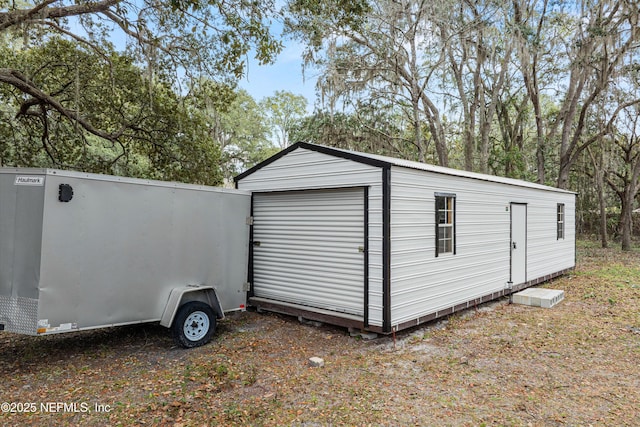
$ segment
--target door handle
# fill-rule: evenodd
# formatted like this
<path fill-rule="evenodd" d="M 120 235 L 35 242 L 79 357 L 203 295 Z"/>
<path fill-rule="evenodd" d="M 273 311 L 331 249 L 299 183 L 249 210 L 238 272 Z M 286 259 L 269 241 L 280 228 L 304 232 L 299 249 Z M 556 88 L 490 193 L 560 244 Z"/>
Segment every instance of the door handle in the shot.
<path fill-rule="evenodd" d="M 512 242 L 512 245 L 513 249 L 517 249 L 516 244 L 516 242 Z"/>
<path fill-rule="evenodd" d="M 252 243 L 254 247 L 258 247 L 261 246 L 261 242 L 259 241 L 253 241 Z"/>

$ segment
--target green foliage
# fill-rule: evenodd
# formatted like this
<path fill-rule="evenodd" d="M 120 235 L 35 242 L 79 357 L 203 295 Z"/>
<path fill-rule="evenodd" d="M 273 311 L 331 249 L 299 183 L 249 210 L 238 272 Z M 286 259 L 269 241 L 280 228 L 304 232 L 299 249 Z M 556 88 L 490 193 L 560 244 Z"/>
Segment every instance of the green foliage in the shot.
<path fill-rule="evenodd" d="M 172 0 L 168 2 L 138 2 L 123 0 L 111 2 L 73 2 L 66 0 L 43 2 L 8 2 L 0 1 L 0 165 L 47 166 L 212 184 L 222 183 L 223 175 L 260 159 L 271 149 L 265 142 L 262 119 L 252 129 L 247 116 L 244 123 L 223 123 L 222 134 L 211 130 L 208 112 L 197 107 L 199 101 L 192 92 L 185 95 L 185 88 L 208 86 L 206 100 L 218 114 L 226 115 L 235 96 L 235 82 L 245 74 L 247 55 L 253 54 L 261 64 L 269 63 L 282 48 L 282 43 L 270 31 L 271 19 L 277 15 L 273 0 L 250 1 L 238 0 Z M 114 52 L 111 39 L 127 44 L 125 52 Z M 238 120 L 243 117 L 236 111 L 219 122 Z"/>
<path fill-rule="evenodd" d="M 193 86 L 191 90 L 191 96 L 188 102 L 191 114 L 198 117 L 200 121 L 206 124 L 207 134 L 221 150 L 220 164 L 224 177 L 228 181 L 237 174 L 269 157 L 277 151 L 268 138 L 269 130 L 263 110 L 245 90 L 234 90 L 211 81 L 204 80 Z M 221 92 L 225 98 L 220 101 Z"/>
<path fill-rule="evenodd" d="M 360 28 L 366 21 L 367 13 L 371 11 L 371 6 L 367 0 L 331 0 L 327 1 L 309 0 L 291 0 L 287 6 L 287 27 L 289 32 L 305 40 L 313 51 L 321 48 L 326 38 L 332 34 L 327 29 L 331 26 L 343 28 Z"/>
<path fill-rule="evenodd" d="M 0 68 L 10 66 L 20 70 L 43 91 L 56 97 L 64 108 L 77 113 L 78 117 L 116 138 L 107 140 L 89 132 L 77 122 L 66 117 L 46 103 L 24 98 L 19 90 L 8 86 L 0 86 L 0 100 L 2 119 L 0 123 L 0 162 L 5 166 L 55 167 L 132 176 L 212 184 L 219 184 L 222 178 L 219 168 L 220 149 L 207 135 L 202 120 L 186 111 L 182 98 L 177 96 L 169 84 L 158 80 L 152 81 L 144 78 L 131 57 L 119 54 L 111 49 L 99 57 L 96 53 L 75 43 L 57 38 L 53 38 L 44 45 L 23 50 L 18 50 L 0 58 Z M 105 58 L 110 66 L 102 65 Z"/>
<path fill-rule="evenodd" d="M 276 153 L 278 149 L 272 144 L 269 138 L 269 130 L 263 109 L 245 90 L 239 90 L 235 101 L 231 104 L 226 112 L 221 115 L 220 119 L 221 129 L 225 139 L 223 154 L 226 166 L 225 170 L 229 178 L 255 165 Z"/>
<path fill-rule="evenodd" d="M 128 53 L 156 75 L 171 76 L 175 82 L 183 76 L 188 80 L 202 76 L 230 83 L 245 73 L 246 56 L 252 52 L 260 63 L 269 63 L 282 48 L 282 42 L 269 32 L 270 21 L 277 14 L 272 0 L 256 1 L 232 0 L 172 0 L 168 2 L 140 2 L 125 0 L 117 0 L 106 6 L 104 2 L 82 2 L 82 8 L 67 0 L 53 0 L 44 4 L 25 2 L 11 2 L 0 16 L 0 33 L 12 32 L 29 41 L 32 46 L 47 42 L 49 35 L 75 40 L 82 39 L 86 45 L 97 52 L 101 51 L 112 36 L 126 41 Z"/>
<path fill-rule="evenodd" d="M 268 97 L 262 100 L 260 104 L 266 116 L 271 129 L 271 134 L 276 140 L 281 149 L 286 148 L 291 140 L 291 132 L 296 120 L 301 118 L 306 112 L 307 105 L 307 101 L 304 96 L 298 95 L 285 91 L 276 91 L 273 96 Z"/>
<path fill-rule="evenodd" d="M 314 143 L 345 149 L 416 160 L 420 160 L 417 147 L 407 142 L 411 140 L 412 131 L 404 122 L 400 116 L 391 111 L 362 108 L 356 113 L 331 113 L 324 111 L 316 111 L 313 115 L 302 118 L 293 126 L 290 134 L 292 140 Z"/>

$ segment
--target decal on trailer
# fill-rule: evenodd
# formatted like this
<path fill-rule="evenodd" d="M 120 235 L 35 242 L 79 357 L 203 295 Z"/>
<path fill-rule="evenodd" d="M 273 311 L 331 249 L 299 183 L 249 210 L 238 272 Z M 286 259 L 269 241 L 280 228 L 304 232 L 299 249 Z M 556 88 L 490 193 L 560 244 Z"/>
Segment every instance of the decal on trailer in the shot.
<path fill-rule="evenodd" d="M 41 176 L 16 176 L 15 180 L 14 185 L 39 186 L 43 186 L 44 185 L 45 177 Z"/>
<path fill-rule="evenodd" d="M 37 333 L 40 334 L 55 332 L 69 331 L 71 330 L 78 329 L 77 323 L 63 323 L 56 327 L 51 327 L 50 323 L 49 323 L 48 319 L 42 319 L 38 321 L 38 326 Z"/>

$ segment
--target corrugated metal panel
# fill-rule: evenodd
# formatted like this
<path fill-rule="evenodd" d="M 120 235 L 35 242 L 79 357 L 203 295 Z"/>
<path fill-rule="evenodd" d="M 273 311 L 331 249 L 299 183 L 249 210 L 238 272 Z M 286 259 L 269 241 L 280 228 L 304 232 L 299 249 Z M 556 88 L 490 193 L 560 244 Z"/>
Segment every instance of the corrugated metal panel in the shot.
<path fill-rule="evenodd" d="M 369 325 L 381 327 L 383 322 L 383 302 L 382 217 L 382 172 L 381 168 L 301 148 L 298 148 L 237 181 L 239 189 L 254 191 L 279 191 L 338 188 L 361 186 L 369 186 L 369 292 L 368 317 Z"/>
<path fill-rule="evenodd" d="M 372 184 L 380 185 L 381 179 L 381 172 L 379 168 L 304 149 L 297 149 L 238 181 L 238 188 L 246 190 L 269 191 L 341 187 Z"/>
<path fill-rule="evenodd" d="M 254 243 L 254 296 L 361 316 L 364 314 L 364 254 L 358 249 L 364 246 L 364 189 L 350 189 L 303 191 L 255 194 L 253 203 L 254 229 Z"/>
<path fill-rule="evenodd" d="M 476 180 L 493 182 L 521 187 L 533 188 L 535 189 L 555 192 L 575 194 L 569 191 L 525 181 L 509 178 L 454 169 L 423 163 L 401 159 L 379 155 L 346 150 L 314 144 L 304 143 L 299 143 L 300 145 L 310 147 L 319 147 L 324 150 L 330 150 L 336 152 L 345 154 L 357 161 L 357 157 L 373 160 L 404 168 L 412 169 L 441 174 L 469 178 Z"/>
<path fill-rule="evenodd" d="M 509 279 L 510 251 L 510 202 L 527 203 L 527 279 L 532 280 L 574 266 L 574 222 L 575 197 L 573 193 L 544 191 L 534 188 L 508 186 L 498 182 L 484 182 L 460 176 L 450 176 L 403 168 L 392 168 L 392 184 L 391 242 L 392 254 L 392 324 L 397 325 L 504 289 Z M 445 254 L 435 258 L 434 192 L 456 193 L 456 255 Z M 564 240 L 556 240 L 556 203 L 565 203 L 566 217 L 566 236 Z"/>

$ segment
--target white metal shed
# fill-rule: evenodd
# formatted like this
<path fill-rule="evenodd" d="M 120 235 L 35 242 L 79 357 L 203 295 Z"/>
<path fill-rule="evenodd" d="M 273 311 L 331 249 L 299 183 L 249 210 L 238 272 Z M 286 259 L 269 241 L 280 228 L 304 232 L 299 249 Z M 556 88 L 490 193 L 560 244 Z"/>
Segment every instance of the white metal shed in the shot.
<path fill-rule="evenodd" d="M 249 273 L 251 304 L 263 309 L 278 311 L 345 326 L 386 333 L 416 325 L 551 279 L 575 267 L 575 193 L 524 181 L 462 171 L 376 155 L 348 151 L 306 143 L 297 143 L 235 178 L 237 188 L 252 191 L 252 225 Z"/>

